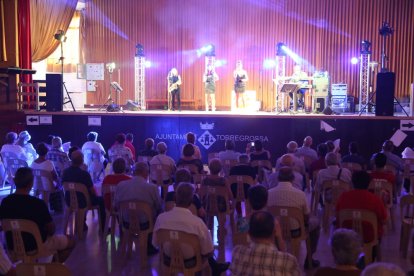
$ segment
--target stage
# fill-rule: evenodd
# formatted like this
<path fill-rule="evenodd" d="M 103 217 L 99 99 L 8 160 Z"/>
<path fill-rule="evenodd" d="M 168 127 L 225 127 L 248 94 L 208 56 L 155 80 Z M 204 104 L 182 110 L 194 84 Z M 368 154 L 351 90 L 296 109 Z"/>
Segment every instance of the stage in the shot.
<path fill-rule="evenodd" d="M 289 141 L 294 140 L 301 144 L 305 136 L 309 135 L 314 138 L 314 148 L 319 143 L 328 140 L 341 139 L 341 153 L 346 155 L 348 143 L 352 141 L 359 141 L 361 153 L 368 158 L 372 152 L 380 150 L 383 141 L 392 137 L 395 132 L 403 126 L 404 132 L 408 135 L 401 145 L 397 148 L 397 152 L 401 152 L 406 146 L 413 146 L 414 136 L 414 125 L 408 123 L 414 123 L 414 118 L 401 116 L 389 117 L 377 117 L 370 115 L 359 116 L 355 114 L 332 115 L 308 114 L 281 114 L 265 112 L 246 112 L 240 113 L 221 111 L 212 112 L 192 111 L 164 111 L 160 110 L 140 111 L 108 112 L 95 109 L 86 109 L 75 112 L 41 112 L 25 111 L 27 128 L 33 138 L 33 144 L 42 141 L 46 141 L 49 134 L 62 136 L 63 142 L 70 142 L 74 145 L 81 146 L 86 140 L 86 134 L 90 131 L 95 131 L 99 133 L 98 139 L 107 150 L 113 143 L 115 135 L 120 132 L 131 133 L 135 136 L 134 144 L 138 151 L 143 149 L 144 139 L 151 136 L 156 142 L 165 141 L 168 147 L 168 152 L 174 159 L 178 159 L 181 148 L 185 143 L 185 134 L 190 131 L 195 133 L 197 137 L 197 143 L 203 156 L 203 161 L 207 162 L 208 153 L 223 150 L 225 140 L 230 139 L 235 141 L 237 151 L 244 152 L 247 143 L 258 139 L 263 141 L 266 149 L 270 150 L 273 160 L 284 153 L 286 145 Z"/>

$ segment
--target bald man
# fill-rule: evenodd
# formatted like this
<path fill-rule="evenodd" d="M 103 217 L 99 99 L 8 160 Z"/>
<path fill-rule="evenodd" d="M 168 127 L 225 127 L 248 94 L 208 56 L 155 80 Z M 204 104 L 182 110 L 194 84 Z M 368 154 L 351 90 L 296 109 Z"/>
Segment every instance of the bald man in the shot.
<path fill-rule="evenodd" d="M 287 145 L 287 154 L 290 154 L 292 157 L 294 162 L 294 166 L 293 169 L 303 175 L 305 175 L 306 171 L 305 170 L 305 166 L 304 162 L 301 158 L 297 157 L 298 144 L 294 141 L 290 141 Z M 281 167 L 280 162 L 281 164 L 281 156 L 276 162 L 276 169 L 280 168 Z"/>
<path fill-rule="evenodd" d="M 295 166 L 294 157 L 290 154 L 284 154 L 280 159 L 280 167 L 288 167 L 293 169 Z M 300 190 L 303 190 L 304 185 L 303 176 L 302 174 L 295 170 L 293 170 L 294 178 L 292 182 L 292 186 Z M 276 172 L 271 174 L 268 178 L 268 183 L 269 189 L 277 186 L 278 184 L 278 179 L 279 173 L 277 170 Z"/>
<path fill-rule="evenodd" d="M 316 150 L 312 149 L 311 147 L 313 143 L 313 140 L 311 136 L 306 136 L 304 139 L 302 147 L 298 148 L 296 154 L 296 156 L 301 157 L 307 157 L 311 159 L 312 161 L 316 161 L 318 158 L 318 156 Z"/>

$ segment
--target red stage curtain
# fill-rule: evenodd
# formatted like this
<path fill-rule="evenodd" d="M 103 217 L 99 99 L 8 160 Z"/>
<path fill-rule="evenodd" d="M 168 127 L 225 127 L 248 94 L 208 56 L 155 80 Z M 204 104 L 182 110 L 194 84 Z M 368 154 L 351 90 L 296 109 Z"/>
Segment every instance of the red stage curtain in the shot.
<path fill-rule="evenodd" d="M 332 83 L 347 82 L 350 95 L 358 95 L 359 87 L 359 67 L 351 65 L 350 60 L 353 56 L 359 57 L 359 44 L 364 39 L 370 40 L 373 45 L 372 60 L 380 61 L 381 42 L 378 30 L 385 19 L 397 30 L 387 43 L 390 60 L 389 68 L 397 73 L 397 84 L 396 97 L 407 97 L 414 74 L 413 68 L 414 30 L 414 1 L 410 0 L 230 0 L 178 0 L 174 1 L 164 0 L 139 1 L 121 0 L 116 1 L 92 0 L 86 2 L 84 47 L 86 62 L 116 62 L 121 71 L 120 82 L 124 89 L 121 95 L 121 103 L 134 97 L 134 59 L 135 43 L 144 44 L 147 59 L 153 61 L 154 67 L 146 70 L 146 87 L 147 99 L 164 99 L 166 94 L 166 74 L 171 67 L 177 67 L 183 79 L 182 96 L 184 100 L 196 99 L 203 103 L 203 92 L 202 75 L 204 68 L 204 58 L 196 58 L 195 49 L 212 42 L 216 47 L 217 59 L 227 59 L 227 65 L 216 70 L 220 78 L 217 89 L 217 106 L 230 107 L 230 94 L 233 84 L 232 74 L 236 60 L 241 59 L 249 75 L 248 90 L 257 90 L 259 99 L 263 101 L 266 110 L 274 106 L 274 90 L 270 70 L 263 70 L 263 60 L 275 57 L 275 45 L 279 42 L 283 42 L 308 62 L 304 70 L 323 69 L 329 71 Z M 100 88 L 98 92 L 88 94 L 88 103 L 98 104 L 105 101 L 109 87 L 108 78 L 103 82 L 98 82 Z M 294 62 L 288 57 L 287 62 L 287 73 L 291 75 Z"/>
<path fill-rule="evenodd" d="M 33 68 L 32 67 L 31 40 L 30 17 L 30 0 L 18 0 L 18 26 L 19 64 L 20 68 L 29 69 Z M 31 75 L 27 74 L 21 74 L 20 77 L 20 82 L 31 83 L 32 79 Z M 33 90 L 31 89 L 27 89 L 26 87 L 25 91 L 28 92 Z M 30 98 L 28 96 L 27 101 L 30 102 Z"/>

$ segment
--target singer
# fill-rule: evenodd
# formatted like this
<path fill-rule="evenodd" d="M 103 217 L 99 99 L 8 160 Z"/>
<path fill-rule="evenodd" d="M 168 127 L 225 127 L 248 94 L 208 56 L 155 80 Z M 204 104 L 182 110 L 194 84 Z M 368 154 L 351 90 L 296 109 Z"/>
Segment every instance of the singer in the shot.
<path fill-rule="evenodd" d="M 215 82 L 219 79 L 217 74 L 214 68 L 211 64 L 207 66 L 205 71 L 203 75 L 203 81 L 205 84 L 205 107 L 206 111 L 209 111 L 210 106 L 211 107 L 211 111 L 215 111 L 216 110 L 215 101 L 215 94 L 216 86 Z"/>

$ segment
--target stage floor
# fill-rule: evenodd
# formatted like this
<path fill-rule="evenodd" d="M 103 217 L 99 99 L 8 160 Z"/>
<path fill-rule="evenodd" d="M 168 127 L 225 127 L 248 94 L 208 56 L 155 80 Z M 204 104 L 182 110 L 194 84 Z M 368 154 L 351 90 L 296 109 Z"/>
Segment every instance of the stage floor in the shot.
<path fill-rule="evenodd" d="M 327 115 L 320 113 L 289 112 L 280 113 L 278 112 L 271 112 L 259 111 L 255 112 L 249 111 L 199 111 L 185 110 L 179 111 L 157 110 L 133 111 L 126 110 L 115 112 L 109 112 L 105 110 L 100 110 L 96 108 L 84 108 L 82 109 L 76 109 L 76 111 L 69 110 L 65 110 L 62 112 L 26 111 L 25 114 L 32 114 L 36 113 L 40 114 L 63 115 L 99 115 L 124 116 L 122 115 L 131 116 L 178 116 L 189 117 L 193 116 L 202 117 L 208 116 L 221 117 L 241 117 L 283 118 L 314 118 L 318 119 L 322 118 L 349 119 L 353 118 L 356 119 L 366 119 L 395 120 L 397 116 L 399 119 L 408 118 L 404 113 L 395 113 L 393 117 L 389 116 L 376 116 L 372 113 L 362 113 L 360 116 L 359 113 L 346 113 Z M 414 117 L 408 117 L 411 119 Z"/>

